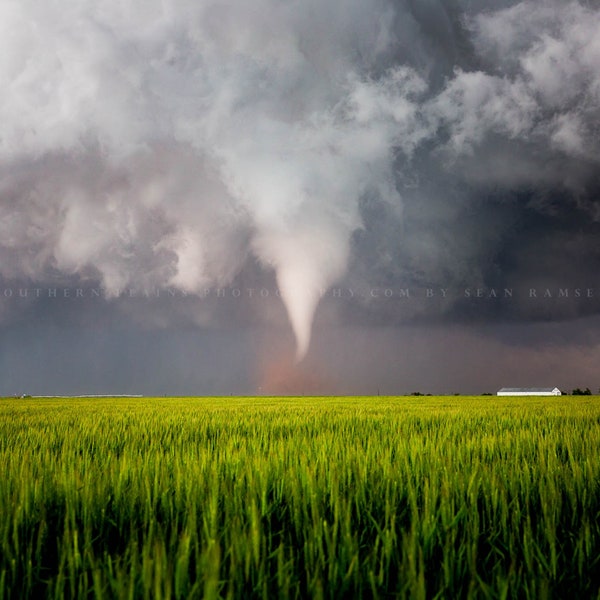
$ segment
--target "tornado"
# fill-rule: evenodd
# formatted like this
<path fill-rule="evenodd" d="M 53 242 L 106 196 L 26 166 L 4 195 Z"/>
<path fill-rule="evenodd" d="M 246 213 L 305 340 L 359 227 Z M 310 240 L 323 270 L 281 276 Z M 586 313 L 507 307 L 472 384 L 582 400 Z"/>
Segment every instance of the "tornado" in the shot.
<path fill-rule="evenodd" d="M 188 322 L 213 326 L 218 319 L 204 291 L 229 286 L 259 265 L 263 275 L 276 281 L 295 339 L 297 362 L 306 358 L 321 295 L 350 275 L 366 286 L 419 284 L 446 287 L 486 280 L 486 270 L 510 254 L 510 230 L 524 209 L 545 222 L 555 215 L 578 213 L 585 224 L 599 222 L 598 193 L 600 89 L 600 11 L 594 2 L 546 0 L 457 1 L 326 0 L 287 1 L 149 0 L 145 2 L 4 0 L 0 7 L 0 281 L 6 288 L 43 287 L 103 288 L 103 297 L 118 313 L 120 292 L 172 288 L 199 301 L 186 307 Z M 0 323 L 18 322 L 25 304 L 0 298 Z M 178 322 L 180 306 L 146 317 L 150 326 Z M 365 311 L 391 310 L 367 298 L 360 301 Z M 138 306 L 136 318 L 144 323 L 146 307 Z M 264 308 L 269 326 L 279 318 Z M 594 252 L 595 233 L 584 242 Z M 83 320 L 96 323 L 92 308 Z M 244 317 L 261 323 L 262 314 Z"/>

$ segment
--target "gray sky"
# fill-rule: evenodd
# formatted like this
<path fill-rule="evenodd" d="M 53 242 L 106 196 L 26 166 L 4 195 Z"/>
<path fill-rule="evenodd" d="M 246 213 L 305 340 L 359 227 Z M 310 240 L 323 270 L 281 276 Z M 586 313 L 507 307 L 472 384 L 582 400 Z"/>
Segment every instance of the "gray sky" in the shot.
<path fill-rule="evenodd" d="M 600 189 L 600 7 L 598 2 L 438 0 L 219 1 L 71 2 L 8 1 L 0 6 L 0 374 L 0 393 L 136 393 L 151 394 L 330 393 L 483 392 L 505 385 L 600 386 L 594 366 L 598 364 Z"/>

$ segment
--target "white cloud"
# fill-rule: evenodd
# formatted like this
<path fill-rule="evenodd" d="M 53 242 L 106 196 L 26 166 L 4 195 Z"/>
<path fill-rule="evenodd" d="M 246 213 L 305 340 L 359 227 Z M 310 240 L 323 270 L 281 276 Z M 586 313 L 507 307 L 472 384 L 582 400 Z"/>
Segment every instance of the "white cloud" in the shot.
<path fill-rule="evenodd" d="M 397 169 L 410 171 L 414 160 L 422 160 L 423 177 L 436 168 L 441 150 L 448 163 L 492 155 L 494 138 L 537 147 L 527 174 L 535 183 L 549 155 L 598 161 L 597 123 L 600 94 L 600 11 L 576 2 L 522 2 L 507 9 L 502 6 L 469 18 L 469 31 L 456 25 L 463 17 L 432 3 L 414 12 L 405 4 L 385 0 L 308 2 L 176 0 L 142 2 L 5 0 L 0 7 L 0 276 L 38 280 L 59 274 L 100 279 L 108 289 L 173 284 L 188 292 L 201 292 L 206 285 L 225 285 L 240 272 L 249 254 L 276 271 L 282 287 L 329 287 L 346 272 L 352 233 L 361 227 L 360 198 L 369 193 L 397 208 L 402 204 L 396 185 Z M 301 347 L 305 347 L 315 306 L 314 298 L 301 307 L 287 303 Z M 448 64 L 448 48 L 458 60 L 473 51 L 440 85 L 431 74 L 432 63 Z M 519 157 L 503 154 L 499 179 L 523 162 Z M 424 38 L 427 28 L 444 33 L 437 46 Z M 471 39 L 451 39 L 457 32 Z"/>

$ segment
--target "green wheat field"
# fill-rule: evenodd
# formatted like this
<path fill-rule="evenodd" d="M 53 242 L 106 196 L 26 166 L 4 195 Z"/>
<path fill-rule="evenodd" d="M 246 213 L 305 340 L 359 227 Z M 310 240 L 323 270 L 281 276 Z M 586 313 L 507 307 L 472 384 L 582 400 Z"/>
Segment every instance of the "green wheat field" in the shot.
<path fill-rule="evenodd" d="M 0 399 L 0 598 L 145 598 L 334 598 L 600 598 L 600 397 L 499 398 L 479 397 L 252 398 L 174 398 Z"/>

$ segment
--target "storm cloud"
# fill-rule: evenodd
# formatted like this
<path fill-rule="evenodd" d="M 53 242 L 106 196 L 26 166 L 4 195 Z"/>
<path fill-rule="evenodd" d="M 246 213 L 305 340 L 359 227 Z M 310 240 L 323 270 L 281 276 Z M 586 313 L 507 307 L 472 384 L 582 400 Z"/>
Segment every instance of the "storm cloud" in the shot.
<path fill-rule="evenodd" d="M 19 335 L 19 323 L 33 324 L 50 345 L 53 322 L 85 332 L 97 322 L 126 325 L 125 346 L 143 346 L 144 331 L 190 331 L 230 339 L 232 329 L 242 339 L 252 330 L 279 331 L 287 345 L 285 314 L 294 334 L 297 360 L 309 353 L 313 323 L 338 330 L 388 326 L 400 337 L 403 324 L 460 327 L 467 323 L 569 323 L 598 314 L 600 303 L 573 290 L 594 288 L 598 270 L 600 124 L 600 8 L 593 2 L 353 0 L 228 2 L 179 0 L 119 3 L 115 1 L 5 1 L 0 8 L 0 277 L 5 292 L 0 309 L 4 354 Z M 101 287 L 102 298 L 77 303 L 30 292 L 19 299 L 17 290 L 80 289 L 83 301 Z M 516 289 L 510 302 L 476 302 L 463 289 Z M 240 342 L 235 361 L 245 373 L 257 366 L 253 344 Z M 175 381 L 181 351 L 168 351 L 160 377 Z M 418 298 L 428 289 L 451 289 L 449 297 L 433 305 Z M 543 302 L 544 289 L 559 290 L 572 289 L 569 300 Z M 176 300 L 143 301 L 156 290 L 171 290 Z M 218 297 L 217 290 L 244 290 L 240 299 Z M 410 302 L 396 302 L 394 296 L 406 288 L 413 290 Z M 543 301 L 531 303 L 530 288 L 539 289 Z M 222 359 L 223 381 L 229 365 Z M 208 388 L 226 390 L 224 382 Z M 248 375 L 248 390 L 257 383 Z"/>

